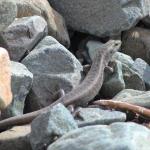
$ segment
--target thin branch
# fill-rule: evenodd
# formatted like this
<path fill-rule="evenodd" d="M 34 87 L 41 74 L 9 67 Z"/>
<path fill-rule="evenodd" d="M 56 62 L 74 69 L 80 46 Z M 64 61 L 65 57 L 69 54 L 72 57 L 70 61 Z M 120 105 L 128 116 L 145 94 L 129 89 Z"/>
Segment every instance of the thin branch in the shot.
<path fill-rule="evenodd" d="M 150 109 L 149 109 L 139 106 L 125 102 L 110 100 L 97 100 L 99 101 L 95 101 L 94 104 L 102 106 L 106 106 L 111 108 L 124 110 L 131 111 L 140 115 L 150 118 Z"/>

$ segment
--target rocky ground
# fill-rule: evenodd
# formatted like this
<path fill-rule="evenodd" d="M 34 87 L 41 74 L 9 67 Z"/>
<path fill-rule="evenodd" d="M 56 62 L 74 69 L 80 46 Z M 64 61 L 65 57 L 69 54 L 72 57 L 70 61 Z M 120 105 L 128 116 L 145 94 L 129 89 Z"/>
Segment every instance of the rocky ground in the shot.
<path fill-rule="evenodd" d="M 102 150 L 150 150 L 150 57 L 150 0 L 144 0 L 78 0 L 0 0 L 0 113 L 0 150 Z M 20 116 L 40 109 L 52 104 L 65 95 L 70 93 L 73 89 L 77 89 L 88 75 L 91 65 L 95 63 L 95 58 L 98 54 L 98 50 L 104 49 L 108 40 L 120 40 L 122 44 L 119 50 L 114 53 L 107 67 L 100 73 L 105 76 L 99 82 L 103 83 L 95 97 L 90 99 L 89 105 L 77 105 L 75 104 L 67 106 L 62 102 L 51 107 L 27 123 L 19 123 L 23 126 L 18 126 L 17 121 L 13 127 L 9 123 L 4 125 L 5 129 L 1 127 L 2 122 L 8 118 Z M 81 89 L 85 91 L 92 88 L 91 84 Z M 81 95 L 82 91 L 77 90 L 76 96 Z M 96 83 L 96 89 L 102 83 Z"/>

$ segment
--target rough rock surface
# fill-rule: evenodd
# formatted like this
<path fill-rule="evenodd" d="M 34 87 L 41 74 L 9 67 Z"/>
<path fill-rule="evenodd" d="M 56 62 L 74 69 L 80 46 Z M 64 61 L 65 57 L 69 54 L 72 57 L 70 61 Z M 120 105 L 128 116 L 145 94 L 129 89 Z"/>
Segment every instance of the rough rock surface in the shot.
<path fill-rule="evenodd" d="M 149 15 L 145 17 L 142 21 L 143 22 L 145 26 L 149 28 L 150 26 L 150 13 Z"/>
<path fill-rule="evenodd" d="M 146 62 L 150 64 L 150 30 L 142 28 L 136 27 L 134 28 L 133 28 L 129 30 L 124 32 L 122 38 L 122 52 L 127 54 L 131 56 L 131 57 L 135 59 L 137 58 L 141 58 L 146 61 Z"/>
<path fill-rule="evenodd" d="M 109 124 L 113 123 L 114 122 L 124 122 L 126 119 L 126 114 L 118 111 L 103 110 L 99 108 L 80 108 L 78 111 L 76 118 L 77 122 L 80 127 L 91 125 Z"/>
<path fill-rule="evenodd" d="M 58 104 L 52 108 L 50 108 L 48 112 L 41 115 L 32 121 L 31 127 L 30 142 L 33 150 L 42 150 L 47 147 L 47 146 L 53 142 L 54 142 L 55 138 L 57 138 L 71 131 L 72 130 L 77 129 L 78 127 L 73 117 L 70 113 L 62 104 Z"/>
<path fill-rule="evenodd" d="M 132 69 L 133 69 L 139 73 L 145 82 L 147 90 L 149 90 L 150 88 L 150 66 L 143 60 L 139 58 L 137 58 L 134 63 L 132 67 Z"/>
<path fill-rule="evenodd" d="M 11 83 L 11 73 L 10 60 L 8 54 L 8 53 L 4 48 L 0 48 L 0 110 L 6 108 L 12 101 Z"/>
<path fill-rule="evenodd" d="M 97 126 L 86 127 L 72 131 L 65 135 L 49 146 L 47 150 L 97 150 L 143 150 L 147 150 L 149 149 L 149 145 L 150 131 L 149 129 L 143 126 L 133 123 L 114 123 L 108 126 L 97 125 Z"/>
<path fill-rule="evenodd" d="M 32 150 L 30 145 L 29 138 L 30 137 L 28 137 L 31 131 L 31 129 L 29 125 L 25 125 L 27 126 L 17 126 L 10 129 L 4 132 L 0 133 L 0 150 Z"/>
<path fill-rule="evenodd" d="M 116 0 L 93 0 L 95 1 L 87 0 L 56 0 L 49 0 L 50 4 L 59 12 L 63 15 L 66 21 L 67 25 L 68 25 L 75 30 L 82 32 L 86 32 L 94 35 L 102 37 L 103 36 L 107 36 L 117 34 L 117 35 L 122 31 L 128 29 L 132 26 L 136 24 L 141 18 L 143 18 L 148 15 L 150 6 L 150 2 L 147 0 Z"/>
<path fill-rule="evenodd" d="M 145 83 L 143 79 L 140 75 L 140 74 L 135 71 L 127 66 L 128 65 L 122 64 L 123 79 L 124 79 L 125 84 L 125 88 L 127 89 L 131 89 L 144 91 L 145 89 Z"/>
<path fill-rule="evenodd" d="M 116 52 L 113 56 L 112 58 L 119 61 L 124 64 L 128 66 L 129 67 L 131 67 L 132 66 L 134 62 L 132 58 L 130 56 L 120 52 Z"/>
<path fill-rule="evenodd" d="M 56 38 L 59 42 L 67 47 L 69 47 L 70 43 L 70 41 L 67 29 L 66 28 L 65 22 L 62 16 L 53 9 L 49 4 L 47 0 L 14 0 L 16 3 L 18 10 L 17 16 L 18 18 L 23 17 L 36 15 L 41 16 L 47 21 L 49 34 L 50 35 Z"/>
<path fill-rule="evenodd" d="M 14 116 L 23 114 L 25 99 L 30 90 L 32 85 L 33 75 L 23 64 L 16 62 L 11 62 L 11 83 L 13 98 L 11 105 L 4 111 L 2 113 L 2 117 L 5 118 L 11 117 Z"/>
<path fill-rule="evenodd" d="M 32 16 L 30 17 L 25 17 L 18 19 L 15 20 L 6 30 L 1 33 L 1 37 L 0 38 L 2 39 L 0 43 L 3 46 L 8 50 L 11 60 L 18 61 L 19 61 L 27 54 L 25 53 L 29 53 L 33 48 L 43 37 L 47 35 L 47 24 L 45 20 L 42 17 L 38 16 Z"/>
<path fill-rule="evenodd" d="M 116 95 L 113 99 L 117 101 L 117 100 L 130 103 L 145 107 L 150 108 L 150 91 L 141 91 L 130 89 L 125 89 L 123 90 Z"/>
<path fill-rule="evenodd" d="M 113 70 L 114 70 L 112 74 L 109 73 L 105 73 L 105 78 L 101 91 L 103 95 L 103 96 L 111 98 L 117 94 L 119 92 L 125 88 L 125 83 L 123 77 L 122 68 L 122 64 L 121 62 L 116 60 L 117 61 L 113 61 Z"/>
<path fill-rule="evenodd" d="M 17 15 L 17 7 L 14 1 L 13 3 L 13 0 L 1 0 L 0 3 L 0 31 L 2 31 L 10 25 L 16 17 Z"/>
<path fill-rule="evenodd" d="M 28 100 L 30 107 L 31 110 L 39 109 L 40 108 L 48 105 L 53 102 L 52 95 L 60 89 L 64 89 L 66 93 L 67 92 L 68 92 L 77 85 L 78 85 L 81 79 L 81 75 L 80 72 L 82 71 L 82 67 L 78 60 L 63 46 L 59 43 L 53 38 L 49 36 L 46 36 L 34 49 L 22 62 L 33 74 L 34 75 L 33 84 Z"/>

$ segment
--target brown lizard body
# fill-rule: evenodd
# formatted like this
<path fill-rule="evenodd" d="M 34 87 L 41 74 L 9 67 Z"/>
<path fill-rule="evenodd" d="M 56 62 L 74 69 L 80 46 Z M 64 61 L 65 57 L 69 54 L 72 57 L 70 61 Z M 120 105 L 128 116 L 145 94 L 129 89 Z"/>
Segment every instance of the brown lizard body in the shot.
<path fill-rule="evenodd" d="M 12 117 L 4 120 L 0 121 L 0 129 L 2 129 L 10 127 L 16 125 L 21 125 L 30 123 L 30 122 L 40 114 L 47 111 L 49 108 L 59 103 L 61 103 L 67 106 L 71 104 L 76 104 L 74 105 L 80 106 L 87 105 L 98 93 L 101 87 L 103 82 L 103 78 L 104 70 L 111 58 L 114 53 L 120 48 L 121 43 L 122 42 L 118 41 L 111 40 L 105 44 L 104 47 L 99 49 L 91 66 L 90 70 L 85 78 L 81 84 L 80 84 L 74 89 L 53 103 L 51 105 L 36 111 L 26 114 L 19 116 Z"/>

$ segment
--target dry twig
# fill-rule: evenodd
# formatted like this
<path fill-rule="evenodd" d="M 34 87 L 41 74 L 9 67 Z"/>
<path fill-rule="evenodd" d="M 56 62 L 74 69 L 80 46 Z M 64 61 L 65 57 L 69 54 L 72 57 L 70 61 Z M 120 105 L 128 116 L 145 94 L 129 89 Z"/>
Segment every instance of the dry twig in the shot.
<path fill-rule="evenodd" d="M 106 106 L 111 108 L 124 110 L 131 111 L 138 114 L 148 118 L 150 118 L 150 109 L 149 109 L 139 106 L 125 102 L 110 100 L 97 100 L 99 101 L 95 101 L 94 104 L 102 106 Z"/>

